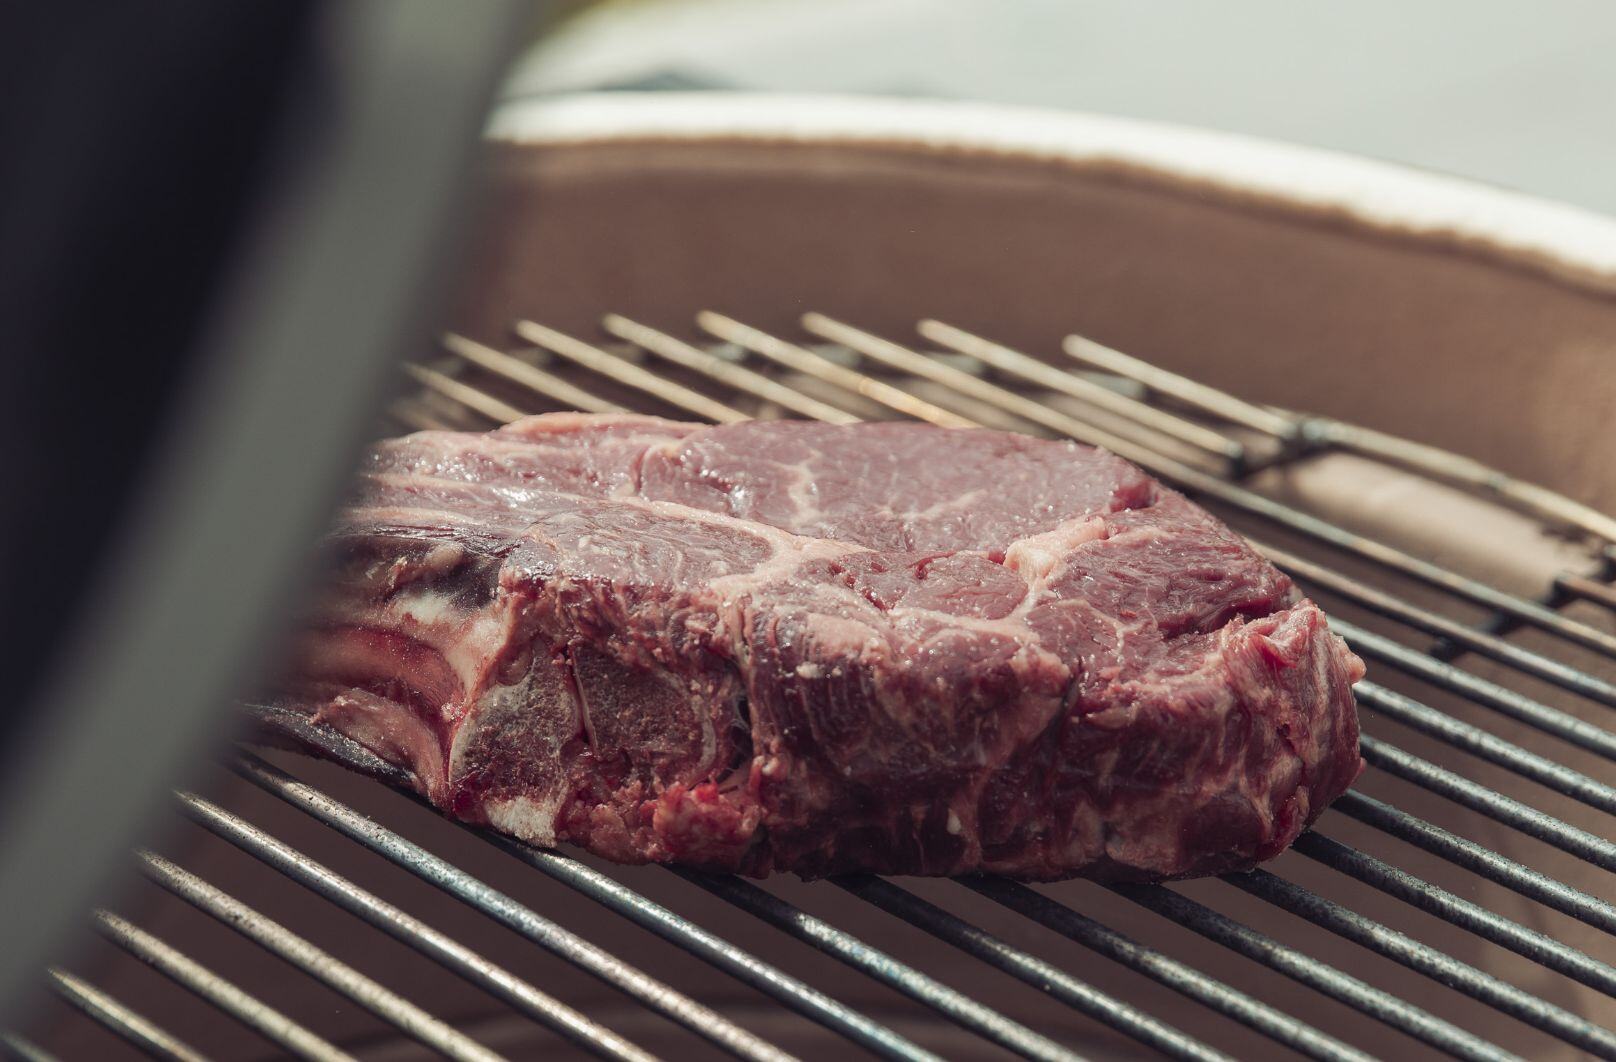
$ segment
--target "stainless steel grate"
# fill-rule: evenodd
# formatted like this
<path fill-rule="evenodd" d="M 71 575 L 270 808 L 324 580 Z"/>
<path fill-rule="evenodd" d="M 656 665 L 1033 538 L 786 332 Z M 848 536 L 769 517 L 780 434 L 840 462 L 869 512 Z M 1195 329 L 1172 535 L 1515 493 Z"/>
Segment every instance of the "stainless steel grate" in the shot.
<path fill-rule="evenodd" d="M 1333 616 L 1332 626 L 1385 677 L 1401 676 L 1603 762 L 1616 761 L 1616 732 L 1526 690 L 1557 690 L 1579 702 L 1616 708 L 1616 687 L 1587 665 L 1616 655 L 1616 634 L 1560 610 L 1569 602 L 1616 606 L 1609 584 L 1616 520 L 1453 455 L 1348 425 L 1254 405 L 1074 335 L 1059 366 L 935 320 L 917 327 L 934 351 L 904 346 L 818 313 L 803 317 L 804 340 L 796 343 L 712 312 L 696 319 L 711 341 L 693 343 L 615 314 L 602 321 L 610 347 L 522 320 L 514 330 L 530 347 L 510 352 L 451 335 L 442 362 L 409 367 L 422 389 L 393 408 L 409 428 L 470 428 L 546 409 L 661 412 L 719 422 L 788 415 L 841 423 L 867 416 L 905 416 L 942 424 L 1007 426 L 1104 445 L 1226 514 L 1302 584 L 1431 641 L 1422 648 Z M 1602 815 L 1616 815 L 1616 788 L 1563 762 L 1375 681 L 1357 688 L 1365 714 L 1364 756 L 1374 770 L 1585 863 L 1598 887 L 1581 889 L 1382 799 L 1352 791 L 1335 811 L 1605 935 L 1616 936 L 1616 908 L 1604 899 L 1616 861 L 1605 818 L 1598 834 L 1385 739 L 1391 722 Z M 1190 897 L 1182 887 L 1113 885 L 1114 895 L 1445 1054 L 1471 1060 L 1515 1057 L 1433 1004 L 1446 992 L 1465 996 L 1581 1053 L 1616 1059 L 1616 1032 L 1269 869 L 1225 877 L 1234 888 L 1431 980 L 1432 1001 L 1399 995 Z M 1583 542 L 1589 569 L 1559 574 L 1540 601 L 1525 598 L 1340 526 L 1246 486 L 1246 478 L 1326 450 L 1345 451 L 1468 489 Z M 788 1059 L 786 1050 L 278 767 L 247 753 L 233 768 L 242 779 L 738 1058 Z M 193 822 L 594 1054 L 623 1060 L 653 1057 L 604 1025 L 230 811 L 193 794 L 178 794 L 180 811 Z M 937 1057 L 910 1037 L 578 860 L 482 832 L 482 838 L 548 877 L 878 1056 L 908 1060 Z M 1211 1060 L 1230 1053 L 1109 991 L 1105 969 L 1045 959 L 888 879 L 855 876 L 826 883 L 1170 1058 Z M 1364 1050 L 1190 962 L 1139 941 L 1035 887 L 984 877 L 958 886 L 1307 1058 L 1371 1058 Z M 673 869 L 669 872 L 1010 1053 L 1036 1059 L 1078 1058 L 1057 1036 L 999 1011 L 934 975 L 747 880 Z M 1574 942 L 1507 917 L 1330 836 L 1334 814 L 1295 845 L 1304 858 L 1606 997 L 1616 998 L 1616 969 Z M 148 878 L 436 1052 L 455 1058 L 498 1058 L 488 1047 L 160 855 L 138 856 Z M 347 1058 L 343 1051 L 129 921 L 101 911 L 95 925 L 110 940 L 294 1056 Z M 158 1058 L 199 1057 L 175 1037 L 83 980 L 53 970 L 56 991 L 91 1018 Z M 404 774 L 352 742 L 275 709 L 252 708 L 256 725 L 405 790 Z M 47 1057 L 15 1037 L 3 1043 L 18 1058 Z M 1476 626 L 1449 613 L 1471 605 L 1486 611 Z"/>

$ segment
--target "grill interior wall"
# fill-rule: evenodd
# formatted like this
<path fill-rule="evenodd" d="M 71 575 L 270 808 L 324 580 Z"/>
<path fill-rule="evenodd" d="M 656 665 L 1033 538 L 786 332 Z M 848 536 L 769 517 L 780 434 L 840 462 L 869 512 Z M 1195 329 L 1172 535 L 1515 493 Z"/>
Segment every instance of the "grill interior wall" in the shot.
<path fill-rule="evenodd" d="M 1083 165 L 901 146 L 736 142 L 588 143 L 559 149 L 497 145 L 454 328 L 478 339 L 504 341 L 512 321 L 526 316 L 575 335 L 594 336 L 599 315 L 612 311 L 687 336 L 695 307 L 730 313 L 758 327 L 790 333 L 800 312 L 814 309 L 885 335 L 908 335 L 916 320 L 932 315 L 1030 352 L 1052 352 L 1067 333 L 1077 332 L 1252 400 L 1336 416 L 1463 453 L 1611 512 L 1616 509 L 1616 481 L 1604 458 L 1616 448 L 1616 375 L 1604 370 L 1616 355 L 1616 293 L 1611 280 L 1560 276 L 1534 259 L 1440 236 L 1374 229 L 1337 217 L 1104 165 Z"/>

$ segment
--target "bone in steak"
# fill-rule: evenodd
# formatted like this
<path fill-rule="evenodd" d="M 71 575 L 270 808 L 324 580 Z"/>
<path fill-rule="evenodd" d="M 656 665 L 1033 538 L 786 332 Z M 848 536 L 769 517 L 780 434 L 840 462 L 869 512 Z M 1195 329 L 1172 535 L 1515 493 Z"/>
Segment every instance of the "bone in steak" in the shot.
<path fill-rule="evenodd" d="M 1152 880 L 1230 870 L 1276 855 L 1352 782 L 1361 767 L 1351 686 L 1363 668 L 1291 583 L 1216 519 L 1118 457 L 1082 445 L 897 422 L 846 426 L 780 421 L 709 427 L 642 417 L 552 414 L 484 434 L 425 432 L 378 445 L 332 537 L 336 570 L 302 637 L 285 699 L 410 771 L 423 794 L 450 814 L 544 845 L 567 841 L 614 860 L 675 862 L 760 875 L 772 871 L 949 874 L 983 870 L 1042 880 L 1073 875 Z"/>

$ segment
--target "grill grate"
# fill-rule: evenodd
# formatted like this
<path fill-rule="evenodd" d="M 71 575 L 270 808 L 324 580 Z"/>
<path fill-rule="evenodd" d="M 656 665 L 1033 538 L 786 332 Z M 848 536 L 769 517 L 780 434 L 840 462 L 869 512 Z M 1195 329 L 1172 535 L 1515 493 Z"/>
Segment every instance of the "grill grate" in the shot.
<path fill-rule="evenodd" d="M 1251 404 L 1077 336 L 1064 344 L 1072 363 L 1060 367 L 935 320 L 917 328 L 938 352 L 905 347 L 818 313 L 805 315 L 799 344 L 709 311 L 696 320 L 714 342 L 697 345 L 615 314 L 602 327 L 625 346 L 592 344 L 527 320 L 514 329 L 532 348 L 513 353 L 451 335 L 443 363 L 408 367 L 423 390 L 393 407 L 397 420 L 414 428 L 462 428 L 549 408 L 664 411 L 717 422 L 792 415 L 841 424 L 875 412 L 949 425 L 1006 424 L 1103 445 L 1227 513 L 1350 558 L 1345 567 L 1260 541 L 1257 547 L 1300 581 L 1436 641 L 1424 651 L 1332 616 L 1332 625 L 1364 658 L 1603 760 L 1616 760 L 1616 733 L 1479 672 L 1469 663 L 1616 708 L 1616 686 L 1571 661 L 1616 656 L 1616 635 L 1556 610 L 1570 600 L 1616 605 L 1610 586 L 1586 573 L 1563 572 L 1543 600 L 1528 600 L 1275 500 L 1242 484 L 1245 477 L 1327 449 L 1343 450 L 1467 488 L 1586 541 L 1609 575 L 1616 521 L 1537 487 L 1504 477 L 1469 460 L 1346 425 Z M 783 1049 L 250 752 L 233 766 L 242 779 L 739 1058 L 789 1059 Z M 597 1055 L 625 1060 L 653 1057 L 596 1021 L 229 811 L 192 794 L 179 794 L 180 811 L 192 821 Z M 880 1057 L 934 1059 L 920 1044 L 580 861 L 473 830 L 527 865 Z M 1596 1057 L 1616 1058 L 1616 1033 L 1267 869 L 1225 877 L 1231 886 Z M 1009 880 L 965 879 L 962 887 L 1311 1059 L 1368 1059 L 1364 1050 L 1032 888 Z M 1111 885 L 1113 894 L 1455 1058 L 1513 1058 L 1477 1033 L 1199 902 L 1174 886 Z M 1075 1059 L 1065 1045 L 754 883 L 674 868 L 675 875 L 987 1040 L 1025 1058 Z M 1171 1058 L 1207 1060 L 1231 1057 L 1060 964 L 1051 963 L 886 879 L 864 876 L 835 879 L 834 886 Z M 1604 995 L 1616 998 L 1616 967 L 1314 829 L 1294 846 L 1301 856 Z M 454 1058 L 497 1058 L 489 1049 L 198 877 L 151 853 L 138 856 L 146 876 L 438 1052 Z M 1604 933 L 1616 936 L 1616 906 L 1388 802 L 1354 791 L 1334 806 L 1339 813 Z M 1616 814 L 1616 787 L 1412 697 L 1367 680 L 1357 688 L 1368 731 L 1387 719 L 1604 814 Z M 1362 751 L 1372 768 L 1573 856 L 1601 872 L 1616 872 L 1616 843 L 1367 732 Z M 293 1055 L 324 1060 L 346 1054 L 132 923 L 103 911 L 95 924 L 109 939 Z M 167 1058 L 200 1057 L 180 1041 L 85 981 L 54 970 L 51 983 L 71 1004 L 148 1053 Z M 250 708 L 256 723 L 404 790 L 405 775 L 352 742 L 277 709 Z M 1363 580 L 1354 572 L 1395 575 L 1491 615 L 1479 628 Z M 1536 628 L 1536 649 L 1504 639 L 1513 627 Z M 18 1057 L 49 1057 L 15 1037 L 4 1044 Z"/>

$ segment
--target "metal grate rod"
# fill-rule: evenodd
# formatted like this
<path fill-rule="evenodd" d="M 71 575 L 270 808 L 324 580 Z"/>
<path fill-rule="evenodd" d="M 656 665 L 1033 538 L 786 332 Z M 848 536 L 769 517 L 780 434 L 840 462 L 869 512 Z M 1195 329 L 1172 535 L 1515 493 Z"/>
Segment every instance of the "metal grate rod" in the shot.
<path fill-rule="evenodd" d="M 737 947 L 710 934 L 600 872 L 557 853 L 537 849 L 489 832 L 479 830 L 477 834 L 515 857 L 697 955 L 748 984 L 772 994 L 792 1008 L 814 1017 L 798 996 L 800 983 Z M 319 747 L 330 758 L 389 783 L 404 796 L 424 804 L 411 787 L 408 776 L 347 737 L 325 729 L 309 727 L 305 718 L 281 709 L 254 706 L 249 716 L 259 723 Z M 844 1034 L 869 1041 L 880 1052 L 903 1047 L 901 1043 L 880 1044 L 880 1026 L 820 996 L 820 1004 L 834 1021 L 851 1014 L 859 1029 Z M 297 806 L 304 807 L 295 789 L 282 790 L 278 783 L 270 791 Z M 266 780 L 290 777 L 270 767 Z"/>
<path fill-rule="evenodd" d="M 1616 610 L 1616 588 L 1609 584 L 1572 573 L 1563 573 L 1556 577 L 1556 586 L 1563 592 L 1601 605 L 1606 608 Z M 1607 564 L 1610 555 L 1607 551 Z"/>
<path fill-rule="evenodd" d="M 1155 432 L 1219 455 L 1228 462 L 1232 474 L 1242 468 L 1246 460 L 1246 447 L 1239 441 L 1195 422 L 1189 421 L 1088 379 L 1062 370 L 1020 352 L 933 319 L 925 319 L 917 324 L 917 331 L 926 338 L 976 359 L 1003 373 L 1132 419 Z"/>
<path fill-rule="evenodd" d="M 518 842 L 490 832 L 481 832 L 482 837 L 507 853 L 687 951 L 738 980 L 770 996 L 791 1009 L 884 1057 L 938 1061 L 936 1056 L 872 1020 L 745 951 L 576 860 Z"/>
<path fill-rule="evenodd" d="M 1313 830 L 1303 834 L 1292 847 L 1303 854 L 1428 913 L 1462 927 L 1483 938 L 1608 995 L 1616 996 L 1616 969 L 1558 941 L 1476 905 L 1415 876 Z"/>
<path fill-rule="evenodd" d="M 516 323 L 515 331 L 524 339 L 620 383 L 647 391 L 663 401 L 701 417 L 720 423 L 735 423 L 752 417 L 727 404 L 666 379 L 606 351 L 534 322 L 523 320 Z"/>
<path fill-rule="evenodd" d="M 600 881 L 604 881 L 610 890 L 618 893 L 632 900 L 637 899 L 643 900 L 611 879 L 599 874 L 575 862 L 557 854 L 534 850 L 518 844 L 498 839 L 503 843 L 509 846 L 513 853 L 528 859 L 533 865 L 543 867 L 547 866 L 567 871 L 566 877 L 576 877 L 578 872 L 596 879 L 596 884 L 590 886 L 595 889 Z M 358 746 L 348 749 L 353 743 L 347 739 L 323 734 L 334 747 L 330 750 L 338 759 L 348 758 L 350 763 L 364 769 L 390 776 L 397 773 L 396 769 L 389 771 L 381 761 L 370 762 L 374 757 L 367 757 L 361 753 Z M 1593 904 L 1597 910 L 1599 902 L 1562 886 L 1557 886 L 1572 899 L 1580 898 L 1587 904 Z M 1437 829 L 1410 816 L 1406 820 L 1431 831 Z M 1322 990 L 1327 990 L 1333 993 L 1340 990 L 1340 985 L 1335 983 L 1333 979 L 1326 978 L 1330 986 Z M 1214 992 L 1233 991 L 1224 986 L 1214 984 L 1211 987 Z M 1319 964 L 1320 970 L 1336 973 L 1327 966 Z M 1343 799 L 1351 801 L 1357 794 L 1349 794 Z M 350 757 L 345 756 L 351 751 L 360 754 Z M 736 886 L 747 887 L 745 883 L 735 882 Z M 403 782 L 403 778 L 394 778 L 394 782 Z M 1542 881 L 1549 881 L 1549 879 L 1543 879 L 1539 876 Z M 1502 856 L 1496 858 L 1502 861 Z M 652 908 L 657 907 L 653 903 Z M 1463 924 L 1461 921 L 1455 924 Z M 1421 763 L 1425 761 L 1415 761 Z M 1555 885 L 1559 883 L 1549 883 Z"/>
<path fill-rule="evenodd" d="M 1557 526 L 1589 533 L 1607 543 L 1616 542 L 1616 519 L 1539 485 L 1520 480 L 1461 455 L 1334 419 L 1307 417 L 1303 428 L 1310 440 L 1397 465 L 1468 488 L 1473 492 L 1499 500 Z"/>
<path fill-rule="evenodd" d="M 779 406 L 806 418 L 834 424 L 848 424 L 859 420 L 853 414 L 812 398 L 767 376 L 734 362 L 728 361 L 665 333 L 615 314 L 608 314 L 601 324 L 607 332 L 685 368 L 701 373 L 717 382 Z"/>
<path fill-rule="evenodd" d="M 82 1012 L 150 1057 L 168 1062 L 208 1062 L 207 1057 L 112 997 L 72 974 L 52 968 L 48 973 L 51 984 L 64 999 Z"/>
<path fill-rule="evenodd" d="M 551 400 L 584 412 L 603 414 L 619 414 L 629 412 L 624 407 L 594 395 L 568 381 L 508 354 L 460 335 L 449 333 L 442 338 L 443 346 L 454 354 L 495 374 L 519 384 Z"/>
<path fill-rule="evenodd" d="M 18 1062 L 57 1062 L 56 1057 L 25 1038 L 12 1033 L 0 1032 L 0 1055 Z"/>
<path fill-rule="evenodd" d="M 1355 791 L 1349 791 L 1339 798 L 1332 808 L 1518 893 L 1611 934 L 1616 935 L 1616 907 L 1509 859 L 1486 847 L 1461 837 L 1385 803 Z"/>
<path fill-rule="evenodd" d="M 788 368 L 823 381 L 886 406 L 908 416 L 943 427 L 973 427 L 975 422 L 897 387 L 833 362 L 811 351 L 712 311 L 704 311 L 697 315 L 698 325 L 719 338 L 754 352 Z"/>
<path fill-rule="evenodd" d="M 1301 578 L 1404 624 L 1505 664 L 1517 670 L 1608 706 L 1616 707 L 1616 685 L 1573 667 L 1412 604 L 1280 548 L 1254 542 L 1255 546 L 1276 564 Z"/>
<path fill-rule="evenodd" d="M 1298 425 L 1289 418 L 1206 385 L 1171 372 L 1082 336 L 1072 335 L 1063 340 L 1062 349 L 1068 356 L 1091 366 L 1135 381 L 1156 392 L 1168 395 L 1184 403 L 1230 421 L 1282 439 L 1294 439 L 1298 432 Z"/>
<path fill-rule="evenodd" d="M 653 1062 L 651 1055 L 452 938 L 390 904 L 240 818 L 192 794 L 180 793 L 177 797 L 186 816 L 203 827 L 332 902 L 430 958 L 598 1055 L 635 1062 Z"/>
<path fill-rule="evenodd" d="M 493 394 L 489 394 L 460 381 L 453 381 L 460 388 L 482 397 L 477 404 L 469 404 L 461 401 L 462 405 L 501 426 L 511 424 L 516 420 L 521 420 L 531 414 L 508 404 L 501 399 L 494 398 Z M 581 387 L 579 393 L 591 397 L 591 404 L 598 406 L 611 406 L 611 402 L 588 391 L 583 391 Z M 490 410 L 500 406 L 506 406 L 507 415 L 494 415 Z"/>
<path fill-rule="evenodd" d="M 1490 1006 L 1599 1057 L 1616 1059 L 1616 1034 L 1598 1026 L 1371 919 L 1260 869 L 1226 876 L 1222 879 L 1238 888 Z"/>
<path fill-rule="evenodd" d="M 501 1057 L 293 932 L 166 859 L 151 852 L 139 852 L 142 871 L 154 882 L 385 1020 L 410 1037 L 457 1062 L 499 1062 Z"/>
<path fill-rule="evenodd" d="M 500 423 L 508 423 L 524 416 L 521 410 L 501 400 L 476 389 L 434 369 L 414 364 L 405 364 L 404 369 L 409 375 L 423 385 Z"/>
<path fill-rule="evenodd" d="M 1363 679 L 1353 689 L 1361 705 L 1442 740 L 1446 743 L 1501 766 L 1594 808 L 1616 814 L 1616 789 L 1552 760 L 1529 751 L 1488 732 L 1372 682 Z"/>
<path fill-rule="evenodd" d="M 962 879 L 960 883 L 1072 940 L 1162 984 L 1309 1057 L 1324 1060 L 1365 1062 L 1372 1057 L 1183 963 L 1138 942 L 1018 882 L 994 877 L 980 876 Z"/>
<path fill-rule="evenodd" d="M 274 1009 L 155 936 L 113 913 L 101 909 L 94 914 L 95 926 L 101 934 L 140 960 L 297 1057 L 322 1062 L 355 1062 L 352 1056 L 336 1047 L 284 1014 Z"/>
<path fill-rule="evenodd" d="M 1087 423 L 1035 400 L 908 348 L 817 313 L 808 313 L 801 318 L 804 329 L 814 335 L 845 347 L 887 367 L 940 384 L 966 397 L 997 408 L 1054 432 L 1107 448 L 1125 457 L 1134 452 L 1155 454 L 1143 446 Z"/>
<path fill-rule="evenodd" d="M 1571 619 L 1538 602 L 1525 600 L 1345 529 L 1241 487 L 1234 486 L 1185 466 L 1188 475 L 1177 473 L 1163 476 L 1183 483 L 1187 489 L 1204 494 L 1415 579 L 1557 635 L 1570 642 L 1609 656 L 1616 656 L 1616 636 Z"/>
<path fill-rule="evenodd" d="M 1607 870 L 1616 871 L 1616 844 L 1576 828 L 1558 819 L 1369 735 L 1360 735 L 1360 751 L 1369 764 L 1418 785 L 1546 843 L 1559 848 Z"/>
<path fill-rule="evenodd" d="M 414 431 L 433 431 L 452 430 L 452 426 L 424 408 L 424 403 L 414 400 L 400 400 L 392 403 L 387 411 L 391 417 Z"/>
<path fill-rule="evenodd" d="M 1387 637 L 1331 616 L 1330 626 L 1360 654 L 1390 665 L 1407 674 L 1464 696 L 1471 701 L 1499 712 L 1593 753 L 1616 761 L 1616 733 L 1587 722 L 1570 713 L 1550 706 L 1449 663 L 1403 645 Z"/>
<path fill-rule="evenodd" d="M 282 771 L 250 755 L 234 765 L 237 773 L 254 785 L 288 803 L 573 964 L 740 1057 L 780 1062 L 791 1057 L 695 1000 L 554 923 L 469 874 Z"/>
<path fill-rule="evenodd" d="M 830 879 L 844 890 L 1061 1001 L 1065 1004 L 1173 1058 L 1210 1062 L 1229 1062 L 1229 1056 L 1130 1005 L 960 919 L 884 879 L 866 875 L 852 875 Z"/>
<path fill-rule="evenodd" d="M 1503 502 L 1552 524 L 1589 533 L 1608 543 L 1616 542 L 1616 519 L 1546 488 L 1515 478 L 1462 455 L 1331 418 L 1278 413 L 1118 351 L 1081 336 L 1071 335 L 1063 342 L 1064 351 L 1074 359 L 1115 374 L 1190 405 L 1289 442 L 1304 442 L 1310 447 L 1330 447 L 1365 456 L 1452 483 Z"/>
<path fill-rule="evenodd" d="M 1494 1062 L 1517 1057 L 1461 1028 L 1380 989 L 1374 987 L 1161 885 L 1109 885 L 1113 892 L 1254 961 L 1264 965 L 1453 1056 L 1473 1062 Z"/>
<path fill-rule="evenodd" d="M 790 935 L 918 1001 L 973 1032 L 1029 1059 L 1071 1061 L 1080 1058 L 1074 1052 L 853 936 L 805 912 L 753 884 L 733 876 L 709 874 L 674 867 L 674 873 Z"/>

